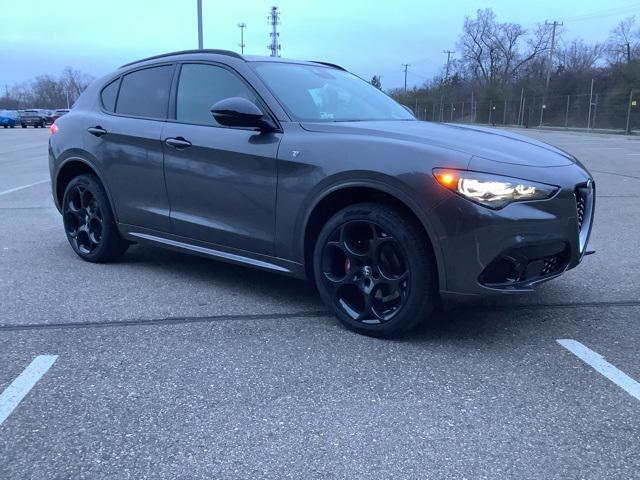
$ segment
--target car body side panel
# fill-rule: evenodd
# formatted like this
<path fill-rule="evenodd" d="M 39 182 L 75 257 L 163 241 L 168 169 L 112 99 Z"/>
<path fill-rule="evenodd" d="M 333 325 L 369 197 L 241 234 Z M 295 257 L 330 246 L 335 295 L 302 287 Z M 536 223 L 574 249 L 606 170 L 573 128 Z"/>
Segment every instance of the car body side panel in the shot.
<path fill-rule="evenodd" d="M 389 194 L 406 204 L 422 222 L 427 232 L 431 235 L 427 212 L 447 196 L 447 192 L 437 186 L 431 171 L 432 167 L 445 165 L 460 168 L 466 168 L 470 159 L 468 155 L 435 147 L 423 146 L 401 141 L 391 142 L 362 135 L 315 133 L 304 130 L 297 123 L 287 123 L 279 153 L 278 198 L 276 220 L 276 255 L 300 263 L 304 261 L 304 235 L 308 220 L 315 206 L 327 195 L 339 189 L 357 186 L 373 188 Z M 441 257 L 436 250 L 436 257 L 441 261 Z"/>
<path fill-rule="evenodd" d="M 170 229 L 169 206 L 164 179 L 163 166 L 163 153 L 161 141 L 161 133 L 164 122 L 156 120 L 118 117 L 97 112 L 86 116 L 83 131 L 85 149 L 100 162 L 98 166 L 110 187 L 112 194 L 116 199 L 116 215 L 120 222 L 168 232 Z M 109 133 L 99 137 L 90 134 L 86 128 L 100 126 Z"/>
<path fill-rule="evenodd" d="M 165 172 L 167 189 L 171 206 L 172 233 L 202 241 L 269 255 L 273 254 L 277 170 L 276 157 L 281 134 L 276 132 L 260 132 L 251 130 L 192 125 L 168 122 L 163 133 L 163 138 L 182 137 L 192 143 L 189 148 L 178 150 L 165 144 Z"/>

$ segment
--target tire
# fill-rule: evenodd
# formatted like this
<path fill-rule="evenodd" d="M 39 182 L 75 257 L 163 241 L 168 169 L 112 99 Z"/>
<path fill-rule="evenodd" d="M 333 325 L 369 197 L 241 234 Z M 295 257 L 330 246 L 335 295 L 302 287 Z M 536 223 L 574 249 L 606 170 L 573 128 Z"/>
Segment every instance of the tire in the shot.
<path fill-rule="evenodd" d="M 431 316 L 437 301 L 437 270 L 428 238 L 422 228 L 402 210 L 386 204 L 362 203 L 347 207 L 334 215 L 324 226 L 319 235 L 314 249 L 313 262 L 314 279 L 322 300 L 344 326 L 361 334 L 386 338 L 396 337 L 408 331 Z"/>
<path fill-rule="evenodd" d="M 106 192 L 97 177 L 91 174 L 83 174 L 72 179 L 65 189 L 62 205 L 63 221 L 66 236 L 73 250 L 79 257 L 88 262 L 101 263 L 113 261 L 119 257 L 127 250 L 129 243 L 122 239 L 119 234 Z"/>

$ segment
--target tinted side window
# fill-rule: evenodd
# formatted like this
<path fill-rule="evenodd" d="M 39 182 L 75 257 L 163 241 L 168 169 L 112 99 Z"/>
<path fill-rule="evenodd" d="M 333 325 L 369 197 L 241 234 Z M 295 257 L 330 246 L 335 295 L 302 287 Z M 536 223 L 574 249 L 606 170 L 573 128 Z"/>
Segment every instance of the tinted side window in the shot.
<path fill-rule="evenodd" d="M 177 92 L 176 109 L 176 119 L 182 122 L 209 125 L 219 125 L 212 116 L 210 109 L 218 101 L 231 97 L 243 97 L 253 102 L 257 101 L 256 97 L 240 78 L 224 68 L 210 65 L 196 64 L 184 64 L 181 69 Z"/>
<path fill-rule="evenodd" d="M 115 105 L 120 79 L 118 78 L 103 88 L 101 95 L 102 102 L 105 109 L 110 112 L 115 112 Z"/>
<path fill-rule="evenodd" d="M 117 100 L 116 113 L 136 116 L 158 118 L 165 118 L 172 76 L 173 66 L 168 65 L 140 70 L 123 76 L 119 94 Z"/>

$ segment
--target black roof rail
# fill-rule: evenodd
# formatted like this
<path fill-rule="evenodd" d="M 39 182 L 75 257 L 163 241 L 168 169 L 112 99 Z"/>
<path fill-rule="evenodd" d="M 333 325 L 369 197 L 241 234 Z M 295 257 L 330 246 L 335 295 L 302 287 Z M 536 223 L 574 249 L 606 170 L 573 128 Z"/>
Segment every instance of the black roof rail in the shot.
<path fill-rule="evenodd" d="M 241 55 L 235 52 L 226 50 L 214 49 L 193 49 L 191 50 L 186 50 L 166 53 L 152 56 L 148 57 L 135 61 L 125 64 L 119 67 L 119 69 L 132 65 L 143 62 L 160 58 L 178 55 L 199 53 L 214 54 L 225 55 L 230 56 L 235 58 L 244 59 Z"/>
<path fill-rule="evenodd" d="M 340 70 L 347 71 L 345 68 L 339 65 L 327 62 L 319 61 L 310 61 L 310 62 L 339 69 Z"/>

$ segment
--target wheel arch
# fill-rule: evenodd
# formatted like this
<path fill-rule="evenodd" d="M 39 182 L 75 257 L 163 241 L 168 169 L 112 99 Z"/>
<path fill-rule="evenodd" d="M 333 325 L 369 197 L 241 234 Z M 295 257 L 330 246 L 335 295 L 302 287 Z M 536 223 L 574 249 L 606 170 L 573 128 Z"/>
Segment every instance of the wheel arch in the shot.
<path fill-rule="evenodd" d="M 358 203 L 369 202 L 378 202 L 390 204 L 405 211 L 425 233 L 433 254 L 438 274 L 438 288 L 443 289 L 446 281 L 444 263 L 441 250 L 429 221 L 424 212 L 411 197 L 398 188 L 381 182 L 369 180 L 354 180 L 335 185 L 323 191 L 314 201 L 305 218 L 302 239 L 300 247 L 303 257 L 307 278 L 313 279 L 313 263 L 312 258 L 316 239 L 323 226 L 329 218 L 346 206 Z"/>
<path fill-rule="evenodd" d="M 80 156 L 74 155 L 68 157 L 62 162 L 57 170 L 55 177 L 55 183 L 53 187 L 55 203 L 58 210 L 61 210 L 62 201 L 66 187 L 73 178 L 83 174 L 92 174 L 96 176 L 105 190 L 113 214 L 117 223 L 117 215 L 114 203 L 107 185 L 98 169 L 89 160 Z"/>

